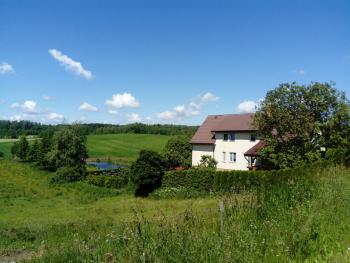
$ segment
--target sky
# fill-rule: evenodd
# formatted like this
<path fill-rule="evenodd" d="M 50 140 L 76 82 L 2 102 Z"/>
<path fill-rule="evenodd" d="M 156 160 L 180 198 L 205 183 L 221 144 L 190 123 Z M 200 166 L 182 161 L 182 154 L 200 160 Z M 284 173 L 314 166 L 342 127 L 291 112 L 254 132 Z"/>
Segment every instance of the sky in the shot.
<path fill-rule="evenodd" d="M 207 115 L 252 112 L 267 92 L 282 83 L 295 82 L 300 84 L 334 81 L 338 89 L 350 96 L 350 1 L 344 0 L 288 0 L 271 1 L 267 0 L 213 1 L 188 0 L 108 1 L 90 0 L 52 1 L 0 0 L 0 119 L 19 120 L 23 119 L 46 123 L 96 122 L 122 124 L 136 122 L 153 123 L 200 124 Z"/>

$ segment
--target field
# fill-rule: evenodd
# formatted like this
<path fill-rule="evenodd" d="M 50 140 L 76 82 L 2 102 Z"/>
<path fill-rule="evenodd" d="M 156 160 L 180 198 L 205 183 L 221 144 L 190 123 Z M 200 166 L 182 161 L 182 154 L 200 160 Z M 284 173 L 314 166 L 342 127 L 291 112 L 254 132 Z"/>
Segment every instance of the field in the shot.
<path fill-rule="evenodd" d="M 172 136 L 161 135 L 143 134 L 109 134 L 107 135 L 89 135 L 87 138 L 87 145 L 89 153 L 89 157 L 95 159 L 105 159 L 110 158 L 114 162 L 120 164 L 129 164 L 136 159 L 140 150 L 144 149 L 153 150 L 159 152 L 163 149 L 166 143 Z"/>
<path fill-rule="evenodd" d="M 116 190 L 94 187 L 83 182 L 57 186 L 47 184 L 52 174 L 32 168 L 29 164 L 18 163 L 8 160 L 0 160 L 0 261 L 23 260 L 34 262 L 306 262 L 350 262 L 350 230 L 350 172 L 341 167 L 331 168 L 319 176 L 317 184 L 301 183 L 268 188 L 263 203 L 258 205 L 250 198 L 253 193 L 230 194 L 211 196 L 195 199 L 144 199 L 134 198 L 128 189 Z M 218 202 L 223 202 L 225 209 L 223 213 L 218 212 Z"/>
<path fill-rule="evenodd" d="M 108 134 L 106 135 L 91 135 L 87 136 L 87 144 L 90 160 L 94 160 L 98 159 L 107 161 L 108 160 L 115 163 L 128 165 L 137 158 L 139 151 L 143 149 L 153 150 L 159 152 L 163 149 L 166 143 L 172 136 L 145 134 Z M 16 140 L 0 139 L 0 149 L 7 157 L 11 156 L 11 147 Z"/>

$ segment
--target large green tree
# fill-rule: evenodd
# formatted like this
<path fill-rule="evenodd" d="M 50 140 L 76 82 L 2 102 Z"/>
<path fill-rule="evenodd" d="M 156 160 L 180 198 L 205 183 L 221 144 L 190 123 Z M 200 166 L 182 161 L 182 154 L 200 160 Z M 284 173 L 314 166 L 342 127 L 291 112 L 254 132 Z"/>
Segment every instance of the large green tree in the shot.
<path fill-rule="evenodd" d="M 48 159 L 52 169 L 57 169 L 61 167 L 73 167 L 81 173 L 84 173 L 85 169 L 85 161 L 88 156 L 86 145 L 86 137 L 81 131 L 78 125 L 73 125 L 73 126 L 62 129 L 54 134 L 52 143 L 51 150 L 48 154 Z"/>
<path fill-rule="evenodd" d="M 275 89 L 268 92 L 255 115 L 254 122 L 260 132 L 262 137 L 266 140 L 267 146 L 261 150 L 261 158 L 263 162 L 273 168 L 284 168 L 297 166 L 306 162 L 312 162 L 322 158 L 323 155 L 322 150 L 331 151 L 335 149 L 346 149 L 349 145 L 349 140 L 348 136 L 350 123 L 349 102 L 346 98 L 344 93 L 340 92 L 335 88 L 333 83 L 312 83 L 308 85 L 298 85 L 295 83 L 287 83 L 280 85 Z"/>
<path fill-rule="evenodd" d="M 176 136 L 178 137 L 171 138 L 167 143 L 163 151 L 163 155 L 166 160 L 171 168 L 173 168 L 179 166 L 183 166 L 187 167 L 191 166 L 192 151 L 192 147 L 190 143 L 190 137 L 186 136 Z"/>

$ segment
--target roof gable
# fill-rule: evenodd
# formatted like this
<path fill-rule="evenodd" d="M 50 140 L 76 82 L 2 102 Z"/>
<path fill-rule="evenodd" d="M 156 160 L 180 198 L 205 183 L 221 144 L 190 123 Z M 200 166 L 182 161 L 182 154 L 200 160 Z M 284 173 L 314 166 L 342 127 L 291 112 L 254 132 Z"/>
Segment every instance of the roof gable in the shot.
<path fill-rule="evenodd" d="M 254 114 L 229 114 L 225 115 L 209 115 L 198 129 L 192 138 L 191 143 L 194 144 L 212 144 L 216 141 L 213 137 L 213 133 L 223 131 L 256 131 L 252 124 Z"/>

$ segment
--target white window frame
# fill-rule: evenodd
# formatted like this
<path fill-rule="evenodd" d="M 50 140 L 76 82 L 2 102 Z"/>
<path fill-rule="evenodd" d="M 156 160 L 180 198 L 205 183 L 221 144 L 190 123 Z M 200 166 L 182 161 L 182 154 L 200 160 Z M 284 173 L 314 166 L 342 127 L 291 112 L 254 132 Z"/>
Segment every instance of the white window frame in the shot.
<path fill-rule="evenodd" d="M 226 162 L 226 152 L 222 152 L 222 162 Z"/>
<path fill-rule="evenodd" d="M 229 155 L 229 160 L 231 163 L 235 163 L 237 160 L 237 156 L 236 152 L 230 152 Z"/>

